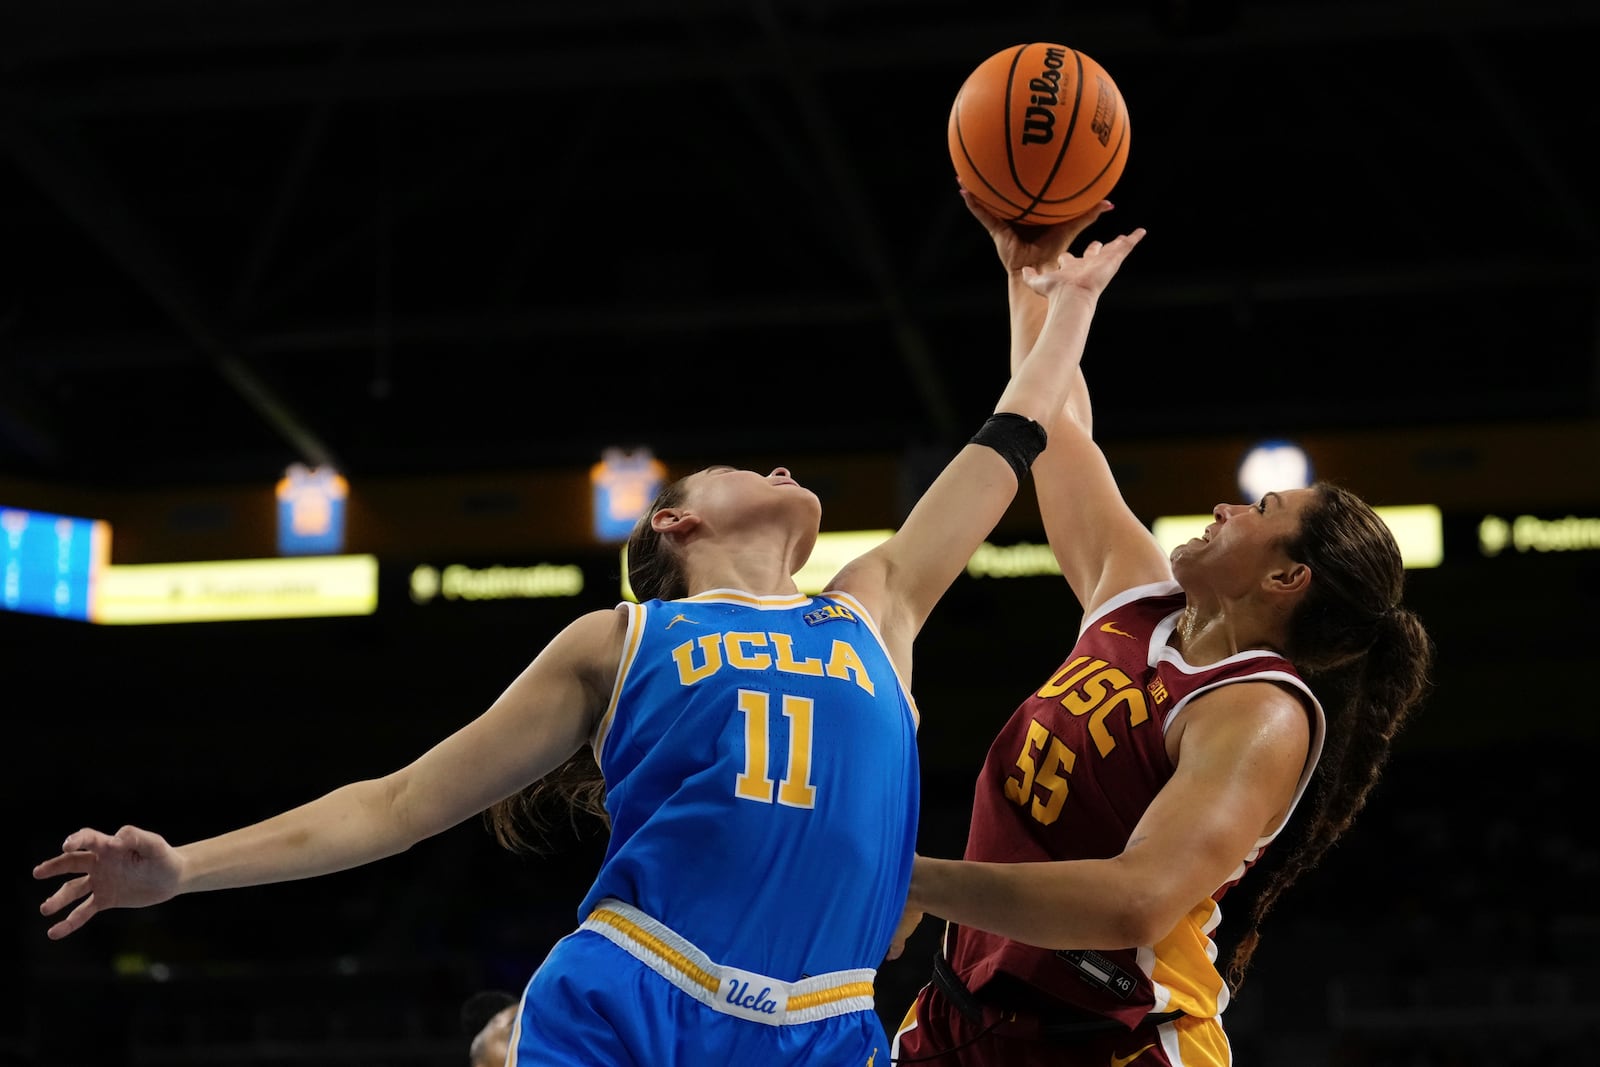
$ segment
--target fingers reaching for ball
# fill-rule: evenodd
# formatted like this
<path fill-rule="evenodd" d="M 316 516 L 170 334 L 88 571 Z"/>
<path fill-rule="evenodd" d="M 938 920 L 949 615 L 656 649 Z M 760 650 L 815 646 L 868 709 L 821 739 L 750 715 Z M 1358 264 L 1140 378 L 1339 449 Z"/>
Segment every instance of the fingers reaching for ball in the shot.
<path fill-rule="evenodd" d="M 1059 256 L 1053 269 L 1039 270 L 1031 266 L 1024 266 L 1020 274 L 1031 289 L 1045 296 L 1068 291 L 1084 292 L 1097 297 L 1114 276 L 1129 253 L 1145 236 L 1146 230 L 1141 227 L 1106 242 L 1091 241 L 1080 256 L 1065 251 Z"/>

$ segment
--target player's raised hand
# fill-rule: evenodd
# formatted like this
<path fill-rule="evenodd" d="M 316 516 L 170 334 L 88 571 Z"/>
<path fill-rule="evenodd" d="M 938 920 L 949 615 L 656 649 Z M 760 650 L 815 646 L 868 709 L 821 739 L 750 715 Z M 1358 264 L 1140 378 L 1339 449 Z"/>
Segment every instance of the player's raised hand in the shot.
<path fill-rule="evenodd" d="M 998 256 L 1008 272 L 1015 273 L 1026 267 L 1045 268 L 1055 264 L 1058 258 L 1085 229 L 1113 206 L 1109 200 L 1102 200 L 1086 212 L 1063 222 L 1047 225 L 1020 224 L 1001 219 L 986 208 L 963 187 L 960 194 L 968 210 L 985 228 L 994 242 Z"/>
<path fill-rule="evenodd" d="M 1079 256 L 1062 251 L 1054 268 L 1041 271 L 1029 266 L 1022 267 L 1022 277 L 1032 290 L 1046 296 L 1059 292 L 1078 290 L 1097 297 L 1105 288 L 1130 252 L 1145 236 L 1146 230 L 1141 227 L 1106 242 L 1091 241 Z"/>
<path fill-rule="evenodd" d="M 86 827 L 66 837 L 61 854 L 35 866 L 33 874 L 37 880 L 75 874 L 40 905 L 41 915 L 54 916 L 76 901 L 81 901 L 66 917 L 49 928 L 46 936 L 56 941 L 78 930 L 99 912 L 110 909 L 144 907 L 164 902 L 177 894 L 181 881 L 181 865 L 176 850 L 159 835 L 131 826 L 125 826 L 112 836 Z"/>

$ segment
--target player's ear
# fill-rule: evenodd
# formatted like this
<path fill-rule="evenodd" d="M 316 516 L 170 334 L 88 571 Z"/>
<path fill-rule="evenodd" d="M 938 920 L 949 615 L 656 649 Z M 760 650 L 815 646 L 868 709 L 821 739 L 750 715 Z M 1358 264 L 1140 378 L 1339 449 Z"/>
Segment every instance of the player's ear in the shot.
<path fill-rule="evenodd" d="M 683 508 L 663 508 L 656 511 L 651 518 L 651 527 L 656 533 L 664 535 L 681 535 L 688 532 L 698 526 L 700 522 L 699 517 Z"/>
<path fill-rule="evenodd" d="M 1311 568 L 1307 564 L 1291 560 L 1287 565 L 1274 569 L 1266 576 L 1265 583 L 1268 591 L 1276 593 L 1302 593 L 1309 588 L 1312 578 Z"/>

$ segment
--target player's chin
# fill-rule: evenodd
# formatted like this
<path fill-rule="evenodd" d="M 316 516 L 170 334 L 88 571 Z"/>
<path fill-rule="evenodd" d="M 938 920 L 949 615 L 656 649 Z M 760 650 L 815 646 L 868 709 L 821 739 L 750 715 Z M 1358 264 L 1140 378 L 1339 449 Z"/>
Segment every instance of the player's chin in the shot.
<path fill-rule="evenodd" d="M 1207 544 L 1202 538 L 1195 538 L 1176 546 L 1169 552 L 1169 565 L 1176 580 L 1183 584 L 1186 573 L 1199 566 L 1198 558 Z"/>

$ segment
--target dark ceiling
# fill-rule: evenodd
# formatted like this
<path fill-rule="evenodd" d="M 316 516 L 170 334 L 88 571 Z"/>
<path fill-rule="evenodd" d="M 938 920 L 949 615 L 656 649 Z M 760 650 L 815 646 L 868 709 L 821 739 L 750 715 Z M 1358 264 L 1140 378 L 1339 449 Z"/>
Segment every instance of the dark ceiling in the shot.
<path fill-rule="evenodd" d="M 1102 438 L 1595 417 L 1600 411 L 1600 273 L 1597 262 L 1600 4 L 1541 0 L 1342 2 L 971 3 L 948 0 L 629 0 L 591 4 L 495 0 L 142 0 L 19 0 L 0 11 L 0 226 L 9 274 L 0 288 L 0 476 L 119 488 L 271 477 L 296 460 L 377 476 L 589 464 L 605 445 L 645 443 L 668 455 L 877 451 L 963 440 L 1002 387 L 1006 342 L 1002 278 L 987 238 L 960 206 L 944 140 L 948 108 L 967 71 L 995 50 L 1031 39 L 1065 42 L 1096 58 L 1116 79 L 1131 110 L 1131 155 L 1103 234 L 1142 224 L 1150 233 L 1104 299 L 1087 360 Z"/>

